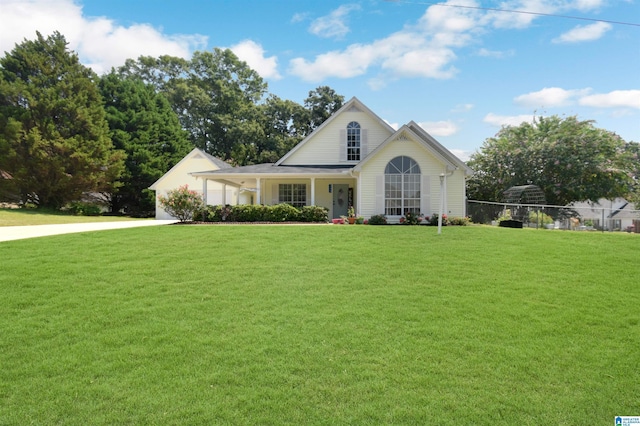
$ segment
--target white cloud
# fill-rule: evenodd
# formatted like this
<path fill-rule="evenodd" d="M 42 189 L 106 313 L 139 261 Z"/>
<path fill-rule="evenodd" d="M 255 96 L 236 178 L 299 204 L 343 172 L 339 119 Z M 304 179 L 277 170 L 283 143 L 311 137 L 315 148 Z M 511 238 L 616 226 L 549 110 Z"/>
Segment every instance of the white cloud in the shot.
<path fill-rule="evenodd" d="M 265 57 L 265 51 L 261 45 L 251 40 L 245 40 L 229 48 L 236 54 L 237 57 L 248 64 L 253 69 L 259 73 L 263 78 L 276 80 L 282 78 L 277 69 L 277 56 Z"/>
<path fill-rule="evenodd" d="M 540 16 L 535 13 L 551 14 L 558 11 L 557 1 L 549 0 L 516 0 L 512 1 L 505 1 L 501 2 L 499 8 L 510 11 L 519 11 L 528 13 L 520 13 L 493 11 L 488 12 L 485 17 L 485 21 L 489 23 L 496 28 L 505 28 L 520 29 L 529 27 L 536 18 Z"/>
<path fill-rule="evenodd" d="M 516 97 L 513 101 L 518 105 L 528 107 L 559 107 L 569 105 L 575 102 L 576 99 L 589 93 L 591 89 L 566 90 L 558 87 L 553 87 L 549 88 L 545 88 L 539 91 L 521 95 Z"/>
<path fill-rule="evenodd" d="M 452 47 L 459 47 L 470 43 L 472 39 L 469 33 L 474 31 L 473 14 L 464 9 L 446 8 L 433 6 L 428 8 L 418 25 L 407 27 L 386 37 L 367 44 L 352 44 L 342 50 L 332 51 L 318 55 L 312 60 L 300 57 L 291 59 L 289 69 L 290 73 L 310 82 L 318 82 L 330 77 L 349 78 L 365 74 L 371 67 L 378 66 L 387 73 L 389 78 L 410 77 L 420 77 L 445 79 L 453 77 L 457 71 L 450 63 L 457 59 Z M 370 80 L 371 87 L 380 87 L 381 79 Z M 445 9 L 445 13 L 433 12 L 434 8 L 439 10 Z"/>
<path fill-rule="evenodd" d="M 455 113 L 457 113 L 469 111 L 473 109 L 474 107 L 474 105 L 470 103 L 466 103 L 468 104 L 459 104 L 454 107 L 450 112 Z"/>
<path fill-rule="evenodd" d="M 450 153 L 451 152 L 457 157 L 464 162 L 467 162 L 470 158 L 470 157 L 473 153 L 473 152 L 465 150 L 459 149 L 449 149 Z"/>
<path fill-rule="evenodd" d="M 433 136 L 450 136 L 458 132 L 458 128 L 453 122 L 449 121 L 438 121 L 434 122 L 421 122 L 417 124 Z"/>
<path fill-rule="evenodd" d="M 539 18 L 545 14 L 549 14 L 568 13 L 572 11 L 578 11 L 585 12 L 600 8 L 605 5 L 606 0 L 508 0 L 501 2 L 497 8 L 506 10 L 511 12 L 489 11 L 485 16 L 483 21 L 490 24 L 496 28 L 509 28 L 520 29 L 529 27 L 535 19 Z"/>
<path fill-rule="evenodd" d="M 348 4 L 346 5 L 342 5 L 333 11 L 328 15 L 315 19 L 311 24 L 309 28 L 309 32 L 320 37 L 327 38 L 340 38 L 345 36 L 350 30 L 346 23 L 346 20 L 350 11 L 359 10 L 360 6 L 356 4 Z"/>
<path fill-rule="evenodd" d="M 306 81 L 313 82 L 321 81 L 328 77 L 349 78 L 364 74 L 376 56 L 370 46 L 356 45 L 351 45 L 344 52 L 334 51 L 318 55 L 312 63 L 303 58 L 295 58 L 290 61 L 290 72 Z"/>
<path fill-rule="evenodd" d="M 455 54 L 449 49 L 439 48 L 424 48 L 426 49 L 414 50 L 405 53 L 399 56 L 386 59 L 382 64 L 382 68 L 392 70 L 395 75 L 402 77 L 421 77 L 445 79 L 453 77 L 457 71 L 454 67 L 446 67 L 455 58 Z"/>
<path fill-rule="evenodd" d="M 464 33 L 474 29 L 477 25 L 477 20 L 479 13 L 476 9 L 472 9 L 453 7 L 437 6 L 429 7 L 419 21 L 418 25 L 426 31 L 434 33 Z M 443 4 L 451 4 L 465 6 L 478 7 L 477 1 L 472 0 L 462 0 L 458 1 L 448 1 Z"/>
<path fill-rule="evenodd" d="M 592 107 L 617 108 L 629 108 L 640 109 L 640 90 L 618 90 L 603 94 L 596 94 L 582 97 L 579 101 L 580 105 Z"/>
<path fill-rule="evenodd" d="M 534 115 L 530 114 L 511 116 L 503 116 L 490 113 L 484 117 L 483 122 L 497 127 L 508 126 L 518 126 L 524 122 L 532 123 L 534 119 Z"/>
<path fill-rule="evenodd" d="M 587 11 L 599 8 L 605 4 L 605 0 L 576 0 L 572 2 L 569 2 L 569 6 L 578 10 L 583 11 Z"/>
<path fill-rule="evenodd" d="M 395 130 L 398 130 L 400 126 L 399 123 L 390 123 L 389 121 L 385 120 L 384 120 L 387 124 Z"/>
<path fill-rule="evenodd" d="M 539 91 L 521 95 L 514 98 L 514 103 L 520 106 L 535 108 L 544 107 L 560 107 L 577 104 L 582 106 L 606 108 L 629 108 L 640 109 L 640 90 L 618 90 L 602 94 L 590 94 L 594 91 L 590 88 L 568 90 L 556 87 L 546 88 Z"/>
<path fill-rule="evenodd" d="M 307 19 L 308 15 L 309 14 L 305 12 L 303 13 L 296 13 L 292 16 L 291 21 L 291 23 L 296 23 L 301 22 Z"/>
<path fill-rule="evenodd" d="M 83 64 L 91 67 L 98 73 L 108 72 L 111 68 L 124 64 L 125 60 L 143 55 L 153 56 L 168 55 L 187 58 L 196 50 L 206 47 L 207 37 L 199 35 L 167 35 L 148 24 L 135 24 L 127 27 L 119 25 L 109 19 L 102 17 L 87 17 L 83 15 L 82 8 L 72 0 L 3 0 L 2 9 L 2 36 L 0 40 L 0 52 L 9 51 L 25 39 L 34 40 L 38 30 L 45 37 L 62 28 L 70 49 L 77 52 Z"/>
<path fill-rule="evenodd" d="M 515 52 L 513 50 L 501 51 L 494 51 L 484 48 L 480 48 L 477 53 L 478 56 L 485 57 L 490 57 L 499 59 L 501 58 L 513 56 Z"/>
<path fill-rule="evenodd" d="M 553 40 L 554 43 L 573 43 L 596 40 L 600 38 L 613 27 L 610 24 L 602 22 L 597 22 L 593 24 L 582 26 L 577 26 L 571 30 L 561 35 Z"/>

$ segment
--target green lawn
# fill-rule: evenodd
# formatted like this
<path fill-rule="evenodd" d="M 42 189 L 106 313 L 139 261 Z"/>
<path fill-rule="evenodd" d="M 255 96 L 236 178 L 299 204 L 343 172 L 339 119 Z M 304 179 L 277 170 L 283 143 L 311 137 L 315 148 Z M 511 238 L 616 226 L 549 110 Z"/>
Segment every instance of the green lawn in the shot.
<path fill-rule="evenodd" d="M 12 209 L 0 208 L 0 226 L 19 226 L 34 225 L 57 224 L 75 223 L 96 222 L 118 221 L 125 220 L 136 220 L 132 218 L 124 216 L 77 216 L 51 211 L 43 211 L 35 209 Z"/>
<path fill-rule="evenodd" d="M 640 415 L 640 239 L 637 235 L 475 227 L 447 227 L 439 237 L 434 227 L 372 226 L 166 226 L 68 235 L 0 243 L 0 425 L 47 424 L 272 424 L 605 425 L 612 425 L 615 415 Z"/>

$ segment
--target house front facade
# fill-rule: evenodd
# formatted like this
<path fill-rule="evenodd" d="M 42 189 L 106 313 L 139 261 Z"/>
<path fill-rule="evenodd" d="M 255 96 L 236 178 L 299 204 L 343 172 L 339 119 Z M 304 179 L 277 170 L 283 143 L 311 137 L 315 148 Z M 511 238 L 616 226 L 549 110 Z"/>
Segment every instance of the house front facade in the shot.
<path fill-rule="evenodd" d="M 366 218 L 378 214 L 385 214 L 390 222 L 395 222 L 408 212 L 429 216 L 442 210 L 447 216 L 466 216 L 465 180 L 473 173 L 464 163 L 444 147 L 413 121 L 395 130 L 354 97 L 313 132 L 275 163 L 229 168 L 205 169 L 190 173 L 190 177 L 201 180 L 203 194 L 207 194 L 209 185 L 215 185 L 236 194 L 235 202 L 242 204 L 269 204 L 288 203 L 294 206 L 316 205 L 328 208 L 330 219 L 346 215 L 351 205 L 357 214 Z M 208 199 L 206 204 L 217 204 Z"/>

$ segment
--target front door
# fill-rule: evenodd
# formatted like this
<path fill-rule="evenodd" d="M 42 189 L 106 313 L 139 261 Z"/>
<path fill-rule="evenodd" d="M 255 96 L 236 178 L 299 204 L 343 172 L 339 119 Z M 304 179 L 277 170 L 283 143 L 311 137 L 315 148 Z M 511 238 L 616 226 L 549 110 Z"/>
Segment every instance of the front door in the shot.
<path fill-rule="evenodd" d="M 347 216 L 348 208 L 348 192 L 349 184 L 333 184 L 333 218 L 338 218 L 342 216 Z"/>

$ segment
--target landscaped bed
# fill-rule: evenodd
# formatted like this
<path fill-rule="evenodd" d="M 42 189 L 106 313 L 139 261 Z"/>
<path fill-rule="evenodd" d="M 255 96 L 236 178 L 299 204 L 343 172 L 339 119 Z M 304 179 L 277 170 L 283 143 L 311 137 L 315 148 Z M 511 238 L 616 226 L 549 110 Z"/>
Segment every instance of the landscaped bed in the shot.
<path fill-rule="evenodd" d="M 435 227 L 379 226 L 167 226 L 68 235 L 0 243 L 2 270 L 0 277 L 0 424 L 611 424 L 615 415 L 630 415 L 638 411 L 640 334 L 638 235 L 551 232 L 484 227 L 449 227 L 439 236 Z"/>

